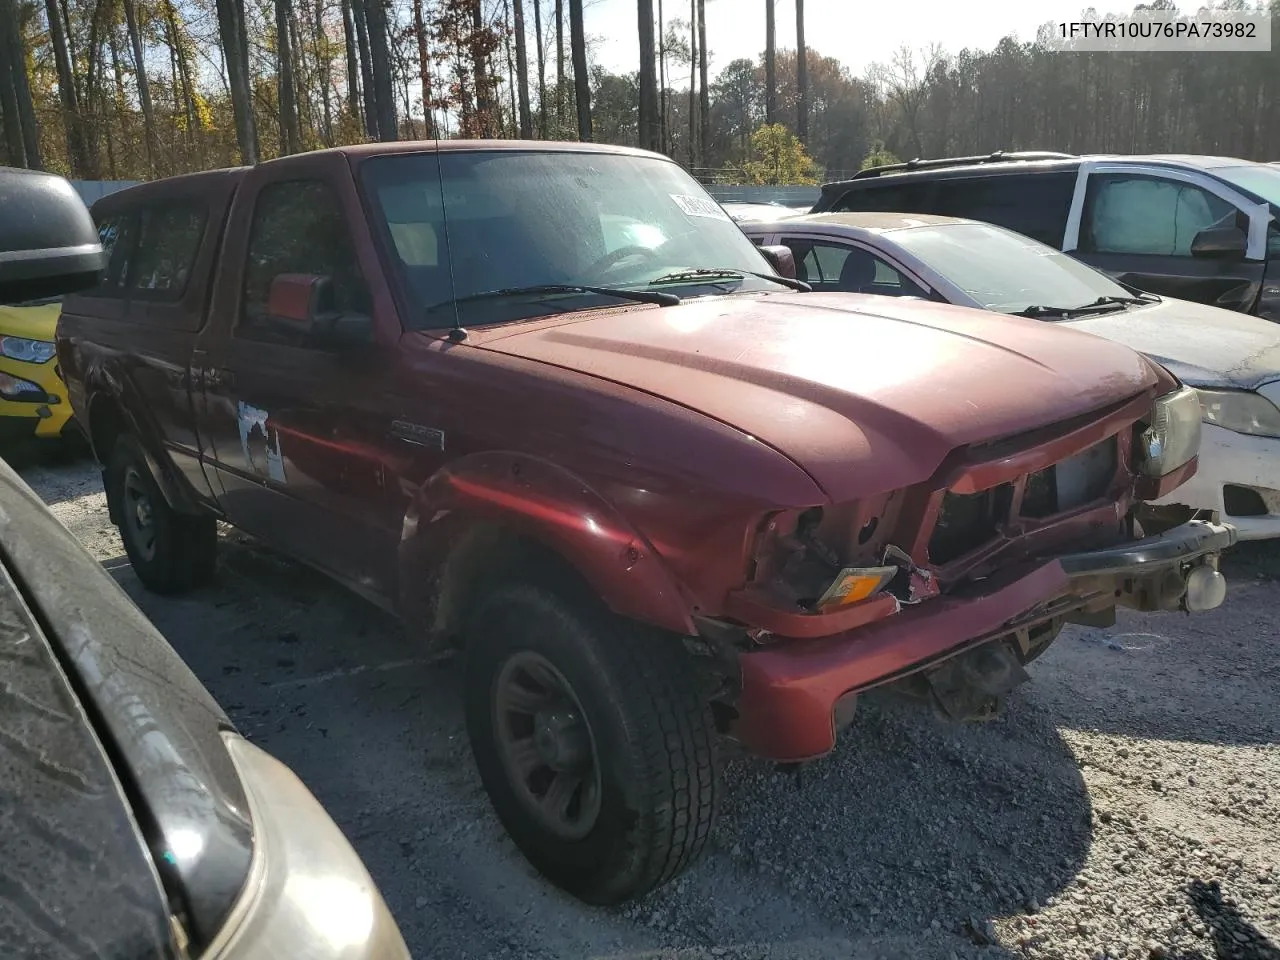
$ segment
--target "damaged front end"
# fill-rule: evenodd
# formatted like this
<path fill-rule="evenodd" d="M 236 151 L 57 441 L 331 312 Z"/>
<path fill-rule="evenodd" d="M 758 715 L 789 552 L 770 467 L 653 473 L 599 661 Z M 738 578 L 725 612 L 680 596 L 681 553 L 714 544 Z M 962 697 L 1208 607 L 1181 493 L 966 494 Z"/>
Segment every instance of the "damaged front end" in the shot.
<path fill-rule="evenodd" d="M 1141 610 L 1207 610 L 1221 603 L 1226 592 L 1217 555 L 1236 540 L 1233 527 L 1194 520 L 1156 537 L 1144 537 L 1139 517 L 1143 501 L 1163 495 L 1195 472 L 1200 413 L 1193 392 L 1182 388 L 1155 401 L 1139 397 L 1103 411 L 1030 434 L 956 451 L 926 483 L 849 504 L 778 513 L 768 516 L 755 537 L 746 586 L 727 598 L 725 614 L 743 627 L 732 732 L 754 752 L 790 763 L 826 753 L 833 745 L 837 725 L 849 721 L 857 693 L 884 685 L 927 700 L 948 717 L 963 720 L 994 716 L 1005 694 L 1026 679 L 1025 666 L 1042 653 L 1069 621 L 1108 627 L 1119 604 Z"/>

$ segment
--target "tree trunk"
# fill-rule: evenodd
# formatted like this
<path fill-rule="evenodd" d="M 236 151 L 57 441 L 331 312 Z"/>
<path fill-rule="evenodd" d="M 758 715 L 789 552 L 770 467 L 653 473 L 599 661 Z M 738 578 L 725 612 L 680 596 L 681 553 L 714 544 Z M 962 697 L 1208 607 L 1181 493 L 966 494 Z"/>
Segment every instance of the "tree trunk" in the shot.
<path fill-rule="evenodd" d="M 343 18 L 344 39 L 347 81 L 347 93 L 348 109 L 354 121 L 360 123 L 363 113 L 362 106 L 360 66 L 358 60 L 358 49 L 351 0 L 341 0 L 341 11 Z"/>
<path fill-rule="evenodd" d="M 21 20 L 17 6 L 12 0 L 6 0 L 0 7 L 0 15 L 6 22 L 0 39 L 8 41 L 0 49 L 6 52 L 5 59 L 9 60 L 10 86 L 13 102 L 11 111 L 7 96 L 5 106 L 5 129 L 15 128 L 22 145 L 22 165 L 32 169 L 43 169 L 33 102 L 27 70 L 27 60 L 25 44 L 21 34 Z"/>
<path fill-rule="evenodd" d="M 688 160 L 690 171 L 694 169 L 697 163 L 697 134 L 698 128 L 697 115 L 698 107 L 697 84 L 698 46 L 697 23 L 697 0 L 691 0 L 690 37 L 690 84 L 688 98 L 689 127 Z"/>
<path fill-rule="evenodd" d="M 562 132 L 565 120 L 565 72 L 564 19 L 563 0 L 555 0 L 557 68 L 556 73 L 556 108 L 557 136 Z"/>
<path fill-rule="evenodd" d="M 243 0 L 216 0 L 220 32 L 227 68 L 235 124 L 242 163 L 251 165 L 259 160 L 259 152 L 253 110 L 247 51 L 247 35 L 244 27 Z"/>
<path fill-rule="evenodd" d="M 186 51 L 182 41 L 175 7 L 172 0 L 164 0 L 164 8 L 168 38 L 176 67 L 177 82 L 183 99 L 183 108 L 187 127 L 186 138 L 189 145 L 198 144 L 198 157 L 203 162 L 203 138 L 198 135 L 199 120 L 192 83 L 190 65 L 186 58 Z"/>
<path fill-rule="evenodd" d="M 524 17 L 523 0 L 513 0 L 517 80 L 519 103 L 519 129 L 521 139 L 531 139 L 533 135 L 528 78 L 528 67 L 527 48 Z M 534 0 L 535 6 L 540 0 Z"/>
<path fill-rule="evenodd" d="M 313 55 L 317 66 L 321 91 L 322 120 L 323 124 L 322 135 L 325 146 L 330 147 L 334 145 L 333 125 L 332 86 L 332 74 L 331 59 L 326 48 L 327 42 L 323 19 L 324 12 L 323 0 L 315 0 L 313 11 Z"/>
<path fill-rule="evenodd" d="M 25 140 L 19 113 L 14 78 L 16 62 L 11 55 L 10 23 L 16 22 L 10 17 L 11 11 L 7 4 L 2 12 L 3 20 L 0 24 L 0 51 L 6 54 L 0 65 L 0 111 L 7 154 L 6 159 L 8 166 L 27 167 Z"/>
<path fill-rule="evenodd" d="M 640 146 L 645 149 L 655 151 L 660 148 L 660 129 L 659 125 L 657 83 L 655 68 L 655 45 L 653 0 L 637 0 L 639 49 L 640 53 L 639 78 L 639 134 Z"/>
<path fill-rule="evenodd" d="M 361 88 L 363 95 L 363 112 L 366 134 L 371 139 L 378 139 L 378 115 L 376 107 L 377 94 L 373 72 L 368 23 L 366 16 L 366 3 L 377 0 L 350 0 L 352 17 L 357 39 L 361 76 Z"/>
<path fill-rule="evenodd" d="M 706 33 L 705 0 L 697 0 L 698 55 L 700 80 L 700 153 L 703 163 L 706 163 L 709 151 L 710 133 L 709 64 Z"/>
<path fill-rule="evenodd" d="M 55 59 L 58 80 L 59 98 L 62 109 L 71 176 L 88 176 L 88 161 L 84 151 L 83 119 L 80 115 L 78 96 L 68 49 L 66 31 L 61 11 L 56 0 L 46 0 L 46 12 Z"/>
<path fill-rule="evenodd" d="M 547 101 L 545 60 L 541 11 L 542 0 L 532 0 L 534 9 L 539 95 L 539 117 L 540 137 L 545 141 L 548 137 L 548 110 L 549 106 Z"/>
<path fill-rule="evenodd" d="M 290 24 L 292 13 L 290 0 L 276 0 L 276 34 L 278 62 L 278 99 L 281 154 L 286 155 L 300 152 L 301 142 L 294 76 L 293 53 L 290 38 Z"/>
<path fill-rule="evenodd" d="M 805 27 L 804 0 L 795 0 L 796 8 L 797 44 L 797 135 L 802 143 L 807 142 L 808 134 L 808 89 L 807 50 L 805 40 Z"/>
<path fill-rule="evenodd" d="M 571 28 L 571 38 L 579 141 L 587 142 L 592 141 L 592 124 L 590 104 L 590 91 L 586 50 L 582 0 L 569 0 Z"/>
<path fill-rule="evenodd" d="M 398 137 L 387 30 L 386 12 L 382 0 L 364 0 L 365 13 L 368 23 L 369 42 L 376 106 L 375 112 L 379 139 L 383 141 L 396 141 Z"/>
<path fill-rule="evenodd" d="M 765 0 L 766 14 L 766 123 L 770 125 L 776 123 L 776 37 L 774 0 Z"/>
<path fill-rule="evenodd" d="M 506 29 L 504 39 L 504 43 L 508 74 L 508 87 L 510 114 L 510 129 L 504 122 L 503 129 L 517 130 L 518 119 L 517 88 L 519 84 L 516 77 L 516 67 L 511 36 L 512 30 Z M 511 25 L 511 12 L 508 0 L 503 0 L 503 9 L 504 25 Z M 513 138 L 519 138 L 517 134 L 513 134 Z"/>
<path fill-rule="evenodd" d="M 124 13 L 134 61 L 140 105 L 143 115 L 145 140 L 149 172 L 154 176 L 159 152 L 154 113 L 145 63 L 143 45 L 138 26 L 135 0 L 123 0 Z"/>
<path fill-rule="evenodd" d="M 663 8 L 663 0 L 657 0 L 658 81 L 659 101 L 659 140 L 661 153 L 670 153 L 669 149 L 668 84 L 666 68 L 665 23 Z"/>
<path fill-rule="evenodd" d="M 413 0 L 413 11 L 418 53 L 425 128 L 424 135 L 428 138 L 436 138 L 433 108 L 433 98 L 430 69 L 430 61 L 427 32 L 423 12 L 423 0 Z"/>
<path fill-rule="evenodd" d="M 471 64 L 476 95 L 477 132 L 480 137 L 491 136 L 493 122 L 497 111 L 492 101 L 492 86 L 489 81 L 490 69 L 480 41 L 484 26 L 481 3 L 477 0 L 470 2 L 471 20 Z"/>

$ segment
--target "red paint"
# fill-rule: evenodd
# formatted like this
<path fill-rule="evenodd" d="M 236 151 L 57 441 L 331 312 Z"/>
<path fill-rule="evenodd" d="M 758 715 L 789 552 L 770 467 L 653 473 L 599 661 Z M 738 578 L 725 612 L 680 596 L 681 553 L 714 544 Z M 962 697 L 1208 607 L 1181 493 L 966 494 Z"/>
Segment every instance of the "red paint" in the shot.
<path fill-rule="evenodd" d="M 459 344 L 443 330 L 412 332 L 388 253 L 357 185 L 361 164 L 371 157 L 437 150 L 432 144 L 394 142 L 311 152 L 244 168 L 156 181 L 100 200 L 98 215 L 126 212 L 141 202 L 197 198 L 208 205 L 208 226 L 182 297 L 172 302 L 96 294 L 67 297 L 59 330 L 59 353 L 77 418 L 108 408 L 142 437 L 188 505 L 223 517 L 432 630 L 453 557 L 479 529 L 532 539 L 562 557 L 615 613 L 673 632 L 694 633 L 697 616 L 727 619 L 775 634 L 772 647 L 743 653 L 740 735 L 760 753 L 784 760 L 811 756 L 829 749 L 834 699 L 977 641 L 1064 588 L 1054 554 L 1113 542 L 1135 496 L 1156 496 L 1190 475 L 1193 465 L 1155 484 L 1132 477 L 1128 431 L 1169 385 L 1168 376 L 1122 345 L 1025 320 L 932 303 L 846 294 L 777 293 L 698 298 L 670 308 L 631 304 L 471 329 Z M 961 493 L 1012 481 L 1018 504 L 1026 476 L 1114 434 L 1119 437 L 1120 463 L 1108 498 L 1071 514 L 1010 525 L 991 543 L 917 583 L 922 602 L 901 609 L 884 596 L 823 616 L 782 609 L 753 577 L 766 518 L 818 506 L 846 511 L 852 523 L 878 517 L 894 545 L 928 568 L 927 546 L 947 487 Z M 370 342 L 348 351 L 309 349 L 239 335 L 252 216 L 263 190 L 309 178 L 330 189 L 348 225 L 352 264 L 366 283 Z M 282 442 L 286 481 L 255 475 L 241 449 L 237 416 L 241 402 L 266 411 Z M 314 312 L 315 277 L 277 276 L 269 308 L 296 320 Z M 1040 564 L 1037 571 L 977 599 L 947 593 L 981 566 L 999 574 L 1024 563 Z M 438 150 L 621 152 L 667 160 L 606 145 L 446 141 Z"/>

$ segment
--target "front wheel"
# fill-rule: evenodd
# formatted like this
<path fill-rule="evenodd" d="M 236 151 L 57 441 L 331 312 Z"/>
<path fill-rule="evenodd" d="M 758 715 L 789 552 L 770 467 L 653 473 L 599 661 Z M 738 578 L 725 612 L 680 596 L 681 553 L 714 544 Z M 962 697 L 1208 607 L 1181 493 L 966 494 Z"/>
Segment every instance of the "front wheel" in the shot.
<path fill-rule="evenodd" d="M 518 848 L 545 877 L 585 902 L 603 905 L 634 899 L 669 881 L 697 858 L 710 836 L 718 804 L 719 776 L 715 726 L 708 702 L 698 687 L 695 667 L 681 640 L 618 618 L 587 597 L 574 602 L 547 588 L 516 584 L 490 597 L 470 621 L 466 645 L 465 700 L 468 733 L 480 776 L 498 816 Z"/>
<path fill-rule="evenodd" d="M 212 578 L 216 562 L 217 526 L 214 517 L 181 513 L 169 506 L 151 473 L 142 449 L 135 438 L 127 434 L 118 438 L 112 449 L 105 476 L 106 490 L 125 550 L 139 579 L 148 589 L 161 594 L 176 594 L 195 588 Z"/>

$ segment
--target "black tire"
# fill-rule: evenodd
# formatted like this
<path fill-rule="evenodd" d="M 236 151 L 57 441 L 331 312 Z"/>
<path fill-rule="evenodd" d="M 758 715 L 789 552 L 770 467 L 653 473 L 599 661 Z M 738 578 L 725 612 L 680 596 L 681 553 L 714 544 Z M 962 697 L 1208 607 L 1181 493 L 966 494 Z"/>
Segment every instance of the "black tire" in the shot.
<path fill-rule="evenodd" d="M 468 733 L 480 776 L 496 813 L 513 841 L 535 868 L 559 887 L 589 904 L 606 905 L 634 899 L 671 880 L 699 857 L 711 833 L 717 813 L 720 785 L 716 730 L 707 697 L 699 690 L 695 666 L 679 638 L 613 616 L 591 597 L 571 599 L 578 591 L 519 584 L 496 591 L 468 622 L 464 694 Z M 578 835 L 567 836 L 565 826 L 550 829 L 534 809 L 537 805 L 528 786 L 539 774 L 526 775 L 523 786 L 508 772 L 511 738 L 501 734 L 522 718 L 519 712 L 499 711 L 499 691 L 510 688 L 503 677 L 541 659 L 566 683 L 572 702 L 585 718 L 596 781 L 592 795 L 588 775 L 567 806 L 579 812 Z"/>
<path fill-rule="evenodd" d="M 106 490 L 125 550 L 140 581 L 151 591 L 161 594 L 178 594 L 206 583 L 214 574 L 217 546 L 217 523 L 213 517 L 180 513 L 169 506 L 152 475 L 136 438 L 126 434 L 119 437 L 113 445 L 105 474 Z M 149 521 L 144 523 L 140 511 L 145 512 Z"/>

